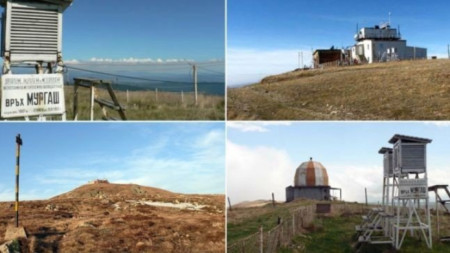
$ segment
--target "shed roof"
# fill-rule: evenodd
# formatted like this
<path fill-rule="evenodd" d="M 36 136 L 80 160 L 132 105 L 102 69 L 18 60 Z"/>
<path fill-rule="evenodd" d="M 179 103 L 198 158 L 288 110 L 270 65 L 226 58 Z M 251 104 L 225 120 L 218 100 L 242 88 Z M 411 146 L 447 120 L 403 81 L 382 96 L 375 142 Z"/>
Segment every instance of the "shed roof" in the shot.
<path fill-rule="evenodd" d="M 402 140 L 402 142 L 415 143 L 430 143 L 433 141 L 430 139 L 417 137 L 395 134 L 389 141 L 389 143 L 393 144 L 397 142 L 398 140 Z"/>
<path fill-rule="evenodd" d="M 392 148 L 382 147 L 378 152 L 379 154 L 392 153 L 393 151 L 393 149 Z"/>
<path fill-rule="evenodd" d="M 314 51 L 313 54 L 320 53 L 339 53 L 343 50 L 339 49 L 318 49 Z"/>
<path fill-rule="evenodd" d="M 73 0 L 0 0 L 0 5 L 4 7 L 8 1 L 17 2 L 29 2 L 42 3 L 51 4 L 60 5 L 63 7 L 63 11 L 64 10 L 72 4 Z"/>

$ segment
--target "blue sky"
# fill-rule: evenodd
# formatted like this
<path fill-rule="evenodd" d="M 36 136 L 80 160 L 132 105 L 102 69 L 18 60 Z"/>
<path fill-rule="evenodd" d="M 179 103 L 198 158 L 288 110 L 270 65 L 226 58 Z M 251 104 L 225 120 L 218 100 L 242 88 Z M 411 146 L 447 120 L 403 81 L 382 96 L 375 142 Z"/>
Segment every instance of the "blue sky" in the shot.
<path fill-rule="evenodd" d="M 225 193 L 225 164 L 224 123 L 142 123 L 117 124 L 107 123 L 4 123 L 0 125 L 0 167 L 2 172 L 0 179 L 0 201 L 14 200 L 15 168 L 15 137 L 19 132 L 22 136 L 20 188 L 21 199 L 45 199 L 69 191 L 94 179 L 105 178 L 114 183 L 132 183 L 160 188 L 175 192 L 188 193 Z"/>
<path fill-rule="evenodd" d="M 111 0 L 96 0 L 84 1 L 76 0 L 65 10 L 63 18 L 63 58 L 66 65 L 79 68 L 115 74 L 126 74 L 134 76 L 172 81 L 190 82 L 192 78 L 191 63 L 199 63 L 204 69 L 199 68 L 199 82 L 224 82 L 225 38 L 225 5 L 224 0 L 151 0 L 133 0 L 129 1 Z M 79 75 L 99 78 L 88 72 L 76 72 Z M 101 78 L 114 79 L 111 75 Z M 121 82 L 130 82 L 125 79 Z"/>
<path fill-rule="evenodd" d="M 224 0 L 151 0 L 134 0 L 130 1 L 112 0 L 106 1 L 102 0 L 80 1 L 75 0 L 64 14 L 63 50 L 65 59 L 72 59 L 85 60 L 93 58 L 101 58 L 120 59 L 132 57 L 136 58 L 169 59 L 192 59 L 196 61 L 206 61 L 212 59 L 224 59 Z"/>
<path fill-rule="evenodd" d="M 285 187 L 292 185 L 296 168 L 311 157 L 320 162 L 327 168 L 331 186 L 342 188 L 344 199 L 348 201 L 364 201 L 364 187 L 368 188 L 369 200 L 373 202 L 381 201 L 382 177 L 382 156 L 377 152 L 382 146 L 391 147 L 388 141 L 395 133 L 428 138 L 434 140 L 428 146 L 428 168 L 429 184 L 450 184 L 450 160 L 448 153 L 450 146 L 450 124 L 439 122 L 398 122 L 298 122 L 294 123 L 288 122 L 227 122 L 227 171 L 228 175 L 227 188 L 227 193 L 235 203 L 246 200 L 269 199 L 271 192 L 275 192 L 276 200 L 285 201 Z"/>
<path fill-rule="evenodd" d="M 389 1 L 385 0 L 377 1 L 358 1 L 354 0 L 344 1 L 307 1 L 290 0 L 280 1 L 262 0 L 257 2 L 250 0 L 228 0 L 228 38 L 227 78 L 229 85 L 235 85 L 246 84 L 259 81 L 265 75 L 288 71 L 298 67 L 298 51 L 304 51 L 304 64 L 311 65 L 311 49 L 349 46 L 354 43 L 353 36 L 356 31 L 357 24 L 361 27 L 377 25 L 390 19 L 387 13 L 391 12 L 391 23 L 394 28 L 399 25 L 402 36 L 410 45 L 428 48 L 428 56 L 435 55 L 439 57 L 447 57 L 447 46 L 450 42 L 450 27 L 444 24 L 450 23 L 448 12 L 450 2 L 442 0 L 432 1 Z"/>

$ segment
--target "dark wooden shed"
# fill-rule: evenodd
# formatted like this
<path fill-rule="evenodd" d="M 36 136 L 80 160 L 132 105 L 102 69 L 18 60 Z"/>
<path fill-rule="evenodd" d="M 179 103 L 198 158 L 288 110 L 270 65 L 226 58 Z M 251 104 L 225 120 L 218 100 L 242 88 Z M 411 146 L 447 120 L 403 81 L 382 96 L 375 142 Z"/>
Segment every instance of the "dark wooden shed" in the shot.
<path fill-rule="evenodd" d="M 319 49 L 314 51 L 313 55 L 314 63 L 314 68 L 317 68 L 324 65 L 326 66 L 330 65 L 334 65 L 337 66 L 342 59 L 343 58 L 342 51 L 343 50 L 335 49 Z"/>

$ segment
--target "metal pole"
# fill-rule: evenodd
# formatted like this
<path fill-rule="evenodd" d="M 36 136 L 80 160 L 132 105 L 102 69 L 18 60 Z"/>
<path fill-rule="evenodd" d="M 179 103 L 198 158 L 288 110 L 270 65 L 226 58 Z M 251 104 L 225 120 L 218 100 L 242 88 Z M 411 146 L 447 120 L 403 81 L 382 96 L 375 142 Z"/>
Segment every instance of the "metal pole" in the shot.
<path fill-rule="evenodd" d="M 195 64 L 193 66 L 193 70 L 194 86 L 195 98 L 195 102 L 196 106 L 198 102 L 198 95 L 197 80 L 198 82 L 197 77 L 197 68 Z"/>
<path fill-rule="evenodd" d="M 16 137 L 16 145 L 17 143 L 16 150 L 16 171 L 15 169 L 16 174 L 16 178 L 15 197 L 15 203 L 16 221 L 16 227 L 19 227 L 19 182 L 20 162 L 20 147 L 22 144 L 22 140 L 20 136 L 20 134 L 19 133 Z"/>
<path fill-rule="evenodd" d="M 272 193 L 272 202 L 274 208 L 275 206 L 274 193 Z"/>
<path fill-rule="evenodd" d="M 386 194 L 389 194 L 387 193 L 386 192 L 386 178 L 384 175 L 383 180 L 383 189 L 382 198 L 382 202 L 383 210 L 386 211 L 385 206 L 386 203 L 385 202 L 386 197 L 385 199 Z"/>
<path fill-rule="evenodd" d="M 229 210 L 232 211 L 232 208 L 230 199 L 228 196 L 227 200 L 228 198 Z"/>
<path fill-rule="evenodd" d="M 437 232 L 437 237 L 439 240 L 440 235 L 440 231 L 439 210 L 437 194 L 437 188 L 435 191 L 435 200 L 436 216 Z"/>

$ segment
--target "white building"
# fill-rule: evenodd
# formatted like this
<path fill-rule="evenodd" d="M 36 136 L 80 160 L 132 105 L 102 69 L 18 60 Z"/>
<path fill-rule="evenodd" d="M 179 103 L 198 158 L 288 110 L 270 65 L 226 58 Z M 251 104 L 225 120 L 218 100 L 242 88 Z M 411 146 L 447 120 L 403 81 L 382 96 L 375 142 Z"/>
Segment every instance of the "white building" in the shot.
<path fill-rule="evenodd" d="M 396 60 L 425 59 L 427 58 L 427 49 L 425 48 L 407 46 L 406 40 L 402 40 L 400 34 L 397 29 L 390 28 L 389 24 L 384 24 L 384 25 L 371 28 L 363 28 L 355 35 L 355 39 L 357 42 L 352 48 L 351 55 L 353 60 L 360 62 L 365 62 L 369 63 Z"/>

